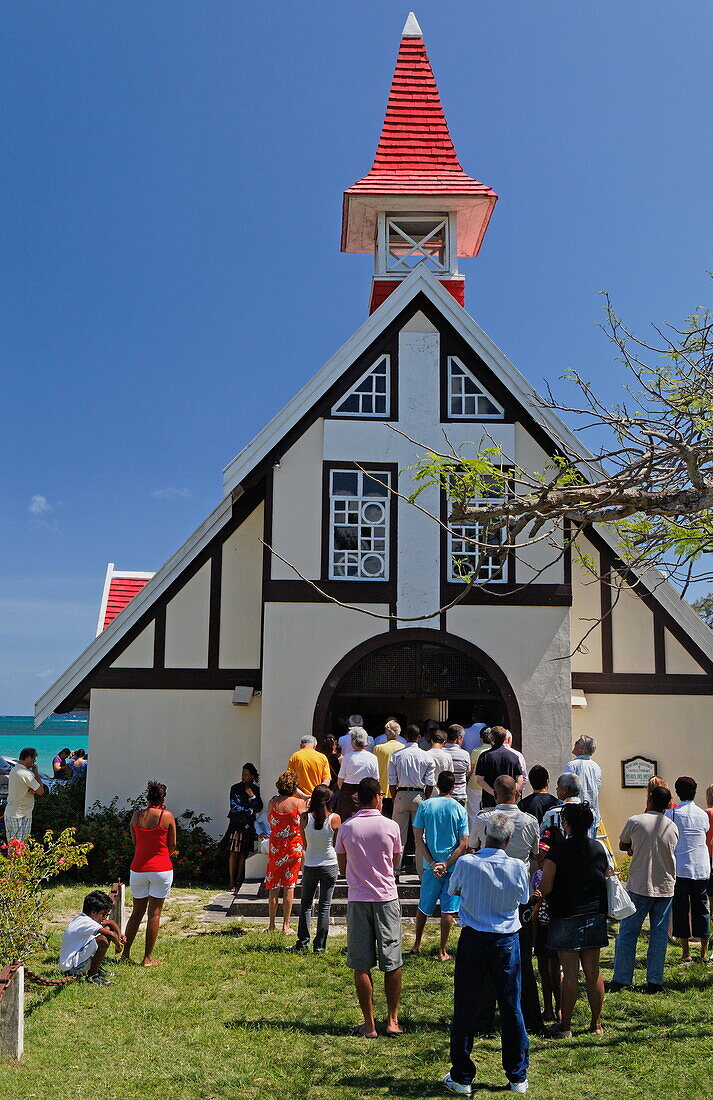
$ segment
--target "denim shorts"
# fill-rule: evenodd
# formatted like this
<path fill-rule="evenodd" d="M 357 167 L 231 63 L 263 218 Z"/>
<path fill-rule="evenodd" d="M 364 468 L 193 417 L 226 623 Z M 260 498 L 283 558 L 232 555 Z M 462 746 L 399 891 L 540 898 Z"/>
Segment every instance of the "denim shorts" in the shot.
<path fill-rule="evenodd" d="M 548 948 L 559 951 L 579 951 L 604 947 L 608 946 L 607 919 L 606 913 L 588 916 L 558 917 L 550 916 L 550 922 L 547 941 Z"/>

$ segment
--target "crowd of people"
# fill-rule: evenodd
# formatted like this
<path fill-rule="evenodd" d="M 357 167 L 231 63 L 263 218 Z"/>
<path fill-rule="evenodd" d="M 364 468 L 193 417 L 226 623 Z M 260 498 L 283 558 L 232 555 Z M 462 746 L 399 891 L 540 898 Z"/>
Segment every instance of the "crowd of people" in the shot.
<path fill-rule="evenodd" d="M 419 955 L 427 920 L 440 908 L 439 962 L 448 962 L 453 923 L 460 925 L 455 964 L 449 1071 L 442 1083 L 454 1093 L 471 1096 L 476 1067 L 472 1057 L 475 1036 L 493 1033 L 499 1007 L 503 1066 L 510 1091 L 524 1093 L 528 1087 L 529 1034 L 570 1039 L 582 972 L 590 1014 L 588 1033 L 601 1037 L 605 987 L 600 971 L 600 950 L 609 943 L 618 869 L 602 834 L 599 801 L 602 778 L 592 737 L 579 737 L 550 794 L 548 770 L 539 763 L 529 770 L 504 726 L 426 724 L 402 729 L 390 718 L 380 736 L 371 739 L 359 714 L 350 716 L 348 734 L 319 746 L 314 737 L 304 736 L 276 783 L 276 792 L 264 806 L 256 766 L 245 762 L 240 781 L 231 788 L 227 843 L 230 887 L 239 892 L 256 839 L 263 832 L 268 857 L 264 883 L 269 899 L 268 931 L 275 931 L 282 896 L 282 933 L 289 934 L 295 888 L 301 875 L 301 904 L 294 952 L 326 951 L 332 898 L 339 876 L 347 882 L 347 955 L 363 1020 L 355 1032 L 367 1039 L 381 1034 L 375 1018 L 372 971 L 377 964 L 383 973 L 387 1015 L 382 1034 L 399 1036 L 404 934 L 397 886 L 411 841 L 420 888 L 412 954 Z M 619 850 L 628 857 L 625 915 L 617 931 L 610 995 L 632 989 L 637 940 L 647 916 L 650 926 L 646 964 L 647 994 L 662 993 L 669 936 L 680 940 L 682 965 L 709 964 L 710 899 L 713 895 L 713 784 L 706 789 L 706 810 L 696 805 L 696 780 L 681 775 L 671 789 L 660 776 L 650 779 L 642 812 L 628 819 L 619 838 Z M 110 918 L 111 898 L 94 890 L 66 929 L 60 951 L 60 969 L 102 986 L 112 981 L 103 961 L 111 943 L 127 962 L 142 919 L 147 918 L 142 966 L 152 966 L 163 904 L 170 893 L 177 828 L 162 784 L 152 780 L 130 823 L 134 852 L 129 877 L 134 906 L 124 933 Z M 33 749 L 24 750 L 15 774 L 8 835 L 22 841 L 28 834 L 33 800 L 43 792 Z"/>
<path fill-rule="evenodd" d="M 446 963 L 453 922 L 460 924 L 454 975 L 454 1003 L 450 1043 L 451 1067 L 442 1084 L 457 1094 L 470 1095 L 477 1067 L 471 1058 L 475 1036 L 492 1033 L 499 1007 L 503 1066 L 510 1091 L 526 1092 L 530 1034 L 570 1040 L 581 972 L 589 1008 L 589 1034 L 601 1037 L 605 987 L 600 970 L 600 953 L 612 931 L 610 880 L 617 881 L 616 864 L 603 832 L 599 804 L 602 777 L 592 737 L 579 737 L 550 794 L 548 772 L 540 763 L 528 770 L 507 729 L 475 720 L 470 728 L 433 722 L 402 727 L 389 718 L 381 735 L 372 739 L 359 715 L 350 716 L 348 733 L 319 745 L 314 737 L 302 737 L 264 810 L 255 767 L 246 763 L 241 782 L 231 789 L 230 851 L 248 852 L 262 830 L 267 851 L 268 930 L 275 931 L 282 894 L 282 932 L 288 935 L 295 887 L 302 874 L 299 928 L 292 952 L 310 949 L 312 908 L 319 897 L 313 951 L 326 949 L 332 893 L 340 875 L 348 882 L 347 954 L 363 1019 L 356 1032 L 369 1039 L 377 1036 L 371 972 L 376 965 L 383 971 L 387 1013 L 383 1034 L 401 1034 L 398 1015 L 402 977 L 402 920 L 397 888 L 408 843 L 412 839 L 420 890 L 412 954 L 419 954 L 427 919 L 440 909 L 439 961 Z M 706 791 L 707 810 L 695 806 L 696 784 L 690 776 L 677 778 L 674 797 L 663 778 L 651 779 L 642 811 L 626 821 L 618 848 L 628 857 L 628 913 L 618 928 L 611 994 L 631 989 L 637 940 L 647 915 L 650 921 L 646 993 L 662 993 L 667 943 L 671 934 L 681 942 L 682 964 L 708 963 L 709 899 L 713 894 L 713 784 Z M 231 887 L 240 890 L 245 860 L 231 865 Z"/>

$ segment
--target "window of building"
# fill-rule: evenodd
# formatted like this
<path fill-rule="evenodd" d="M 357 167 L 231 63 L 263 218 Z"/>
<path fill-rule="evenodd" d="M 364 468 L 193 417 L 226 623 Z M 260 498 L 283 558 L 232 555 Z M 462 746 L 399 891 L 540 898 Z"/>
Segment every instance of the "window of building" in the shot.
<path fill-rule="evenodd" d="M 384 273 L 394 275 L 407 275 L 416 267 L 422 264 L 439 276 L 449 272 L 449 215 L 399 215 L 385 218 L 385 252 Z"/>
<path fill-rule="evenodd" d="M 330 471 L 330 536 L 329 579 L 388 580 L 389 516 L 389 496 L 390 474 L 386 471 L 365 472 L 345 469 Z"/>
<path fill-rule="evenodd" d="M 503 581 L 507 579 L 507 559 L 504 563 L 498 558 L 496 548 L 502 546 L 504 539 L 505 530 L 489 531 L 487 546 L 482 546 L 484 529 L 481 523 L 451 523 L 448 535 L 448 579 L 452 582 L 461 582 L 468 579 L 475 573 L 478 582 Z M 476 505 L 492 502 L 499 498 L 494 494 L 486 498 L 475 498 L 469 503 Z M 494 553 L 487 553 L 488 547 L 493 547 Z"/>
<path fill-rule="evenodd" d="M 390 355 L 384 354 L 378 359 L 343 398 L 333 406 L 331 415 L 349 417 L 384 417 L 389 414 L 390 404 Z"/>
<path fill-rule="evenodd" d="M 449 416 L 453 418 L 478 419 L 504 419 L 504 410 L 475 379 L 456 356 L 448 356 L 448 406 Z"/>

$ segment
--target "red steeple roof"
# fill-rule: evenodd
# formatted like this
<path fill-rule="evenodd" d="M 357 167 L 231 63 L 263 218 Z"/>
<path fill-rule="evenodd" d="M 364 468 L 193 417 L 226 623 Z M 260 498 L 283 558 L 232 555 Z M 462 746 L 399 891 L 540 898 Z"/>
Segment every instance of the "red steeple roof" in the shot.
<path fill-rule="evenodd" d="M 412 26 L 419 36 L 402 36 L 387 106 L 386 114 L 373 165 L 369 173 L 348 189 L 347 194 L 373 193 L 406 194 L 454 194 L 498 197 L 490 188 L 467 175 L 461 167 L 450 135 L 424 41 L 415 19 L 410 18 L 405 30 Z"/>
<path fill-rule="evenodd" d="M 468 175 L 461 166 L 450 135 L 420 27 L 411 12 L 403 31 L 382 130 L 373 164 L 369 172 L 344 192 L 342 251 L 368 254 L 374 247 L 377 214 L 381 210 L 449 212 L 457 214 L 457 255 L 476 256 L 497 198 L 493 190 Z"/>

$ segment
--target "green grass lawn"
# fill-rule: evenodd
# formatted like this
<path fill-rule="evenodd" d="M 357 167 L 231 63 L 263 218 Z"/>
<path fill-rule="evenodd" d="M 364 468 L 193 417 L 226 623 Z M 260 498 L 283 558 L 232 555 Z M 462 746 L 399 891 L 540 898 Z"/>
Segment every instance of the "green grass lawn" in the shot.
<path fill-rule="evenodd" d="M 115 985 L 105 990 L 78 982 L 56 990 L 31 987 L 27 1008 L 25 1057 L 20 1064 L 4 1062 L 0 1070 L 0 1100 L 65 1097 L 75 1100 L 132 1100 L 139 1097 L 166 1100 L 253 1100 L 361 1100 L 366 1097 L 435 1097 L 448 1095 L 438 1082 L 448 1068 L 448 1031 L 451 1005 L 453 963 L 438 964 L 433 926 L 421 958 L 405 957 L 402 1020 L 409 1032 L 401 1039 L 362 1040 L 349 1034 L 359 1019 L 350 973 L 344 962 L 344 935 L 334 936 L 325 956 L 286 954 L 284 937 L 236 923 L 207 927 L 197 919 L 211 891 L 175 889 L 156 951 L 166 964 L 159 968 L 117 967 Z M 676 967 L 677 949 L 669 948 L 668 995 L 616 994 L 607 999 L 604 1011 L 605 1037 L 599 1041 L 582 1032 L 588 1022 L 583 1000 L 577 1010 L 574 1041 L 531 1040 L 530 1095 L 553 1100 L 614 1097 L 647 1098 L 663 1093 L 674 1099 L 708 1094 L 713 1066 L 713 969 Z M 497 1040 L 477 1041 L 478 1085 L 482 1093 L 501 1091 L 505 1083 Z M 84 888 L 54 892 L 52 944 L 56 952 L 64 920 L 77 911 Z M 377 982 L 377 1017 L 383 1013 L 383 987 Z M 604 954 L 604 978 L 611 977 L 611 950 Z M 54 959 L 49 957 L 35 968 L 50 975 Z M 413 933 L 407 925 L 404 944 L 410 945 Z M 641 967 L 635 981 L 646 981 Z"/>

